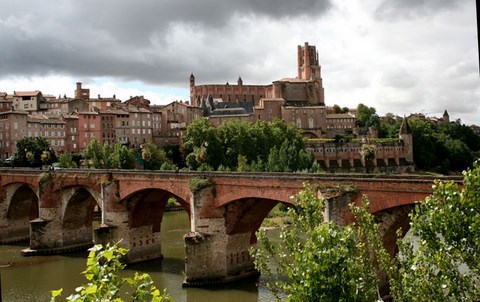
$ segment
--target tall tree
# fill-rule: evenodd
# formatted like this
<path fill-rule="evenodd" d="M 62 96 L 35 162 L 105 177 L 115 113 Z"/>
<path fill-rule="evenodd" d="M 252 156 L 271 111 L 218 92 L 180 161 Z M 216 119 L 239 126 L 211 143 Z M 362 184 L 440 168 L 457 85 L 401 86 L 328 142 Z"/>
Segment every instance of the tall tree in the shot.
<path fill-rule="evenodd" d="M 449 126 L 437 126 L 427 120 L 410 120 L 409 126 L 412 133 L 414 158 L 416 164 L 418 168 L 428 170 L 437 170 L 442 173 L 449 173 L 449 171 L 461 171 L 471 166 L 475 159 L 473 151 L 469 149 L 467 143 L 458 138 L 463 136 L 456 134 L 454 130 L 450 136 Z"/>
<path fill-rule="evenodd" d="M 14 156 L 14 166 L 36 167 L 41 166 L 46 164 L 50 164 L 56 161 L 56 157 L 49 143 L 45 138 L 41 137 L 25 137 L 17 142 L 16 146 L 17 150 Z"/>
<path fill-rule="evenodd" d="M 160 148 L 151 141 L 147 141 L 143 146 L 141 152 L 142 158 L 144 161 L 144 165 L 145 169 L 150 170 L 160 170 L 160 169 L 164 163 L 169 161 L 166 154 L 164 150 Z"/>
<path fill-rule="evenodd" d="M 369 216 L 365 206 L 357 215 L 361 222 L 358 227 L 348 226 L 343 227 L 331 222 L 324 223 L 323 213 L 326 207 L 323 199 L 318 198 L 315 187 L 308 185 L 293 198 L 293 207 L 288 209 L 287 214 L 292 222 L 290 227 L 282 229 L 279 241 L 273 241 L 268 238 L 265 231 L 258 231 L 258 248 L 252 250 L 255 265 L 266 278 L 268 286 L 278 301 L 372 301 L 378 298 L 379 270 L 371 263 L 374 259 L 378 262 L 389 264 L 389 256 L 382 247 L 373 217 Z"/>
<path fill-rule="evenodd" d="M 206 118 L 200 118 L 191 123 L 187 128 L 183 141 L 183 148 L 186 159 L 186 163 L 189 168 L 195 170 L 202 165 L 211 167 L 216 170 L 224 161 L 224 155 L 220 140 L 217 134 L 216 128 L 212 125 L 209 122 Z"/>
<path fill-rule="evenodd" d="M 114 147 L 113 157 L 114 156 L 115 157 L 115 161 L 118 168 L 123 169 L 134 169 L 135 167 L 135 157 L 134 150 L 127 147 L 119 142 L 117 142 Z"/>
<path fill-rule="evenodd" d="M 84 151 L 83 153 L 83 157 L 85 161 L 86 166 L 88 167 L 92 167 L 98 169 L 103 168 L 103 153 L 101 144 L 94 138 L 93 139 Z"/>
<path fill-rule="evenodd" d="M 69 153 L 62 153 L 58 158 L 58 167 L 63 168 L 76 168 L 78 167 L 75 161 L 73 161 L 72 155 Z"/>
<path fill-rule="evenodd" d="M 206 119 L 197 121 L 187 128 L 187 133 L 184 139 L 184 147 L 187 165 L 192 169 L 206 168 L 228 170 L 232 171 L 239 170 L 240 163 L 240 170 L 266 171 L 301 171 L 310 169 L 314 161 L 313 156 L 305 150 L 305 145 L 300 130 L 293 125 L 289 125 L 280 120 L 275 120 L 269 123 L 262 121 L 258 121 L 254 123 L 231 120 L 215 129 Z"/>
<path fill-rule="evenodd" d="M 411 233 L 419 239 L 415 241 L 417 247 L 407 238 L 400 241 L 400 253 L 403 257 L 397 257 L 398 276 L 390 281 L 395 301 L 480 301 L 480 202 L 480 169 L 478 160 L 473 166 L 472 170 L 464 171 L 463 187 L 453 182 L 435 182 L 432 195 L 416 206 L 415 212 L 411 215 Z"/>
<path fill-rule="evenodd" d="M 471 170 L 465 171 L 462 186 L 452 182 L 435 182 L 432 195 L 416 206 L 415 210 L 410 215 L 411 221 L 410 226 L 411 232 L 417 239 L 413 242 L 410 236 L 398 240 L 399 250 L 397 257 L 391 259 L 381 243 L 379 229 L 374 216 L 369 212 L 366 198 L 361 207 L 350 206 L 356 222 L 352 225 L 342 227 L 329 222 L 323 223 L 324 202 L 318 198 L 315 190 L 308 186 L 295 196 L 292 209 L 287 210 L 293 225 L 282 230 L 278 241 L 269 240 L 264 231 L 258 232 L 258 247 L 252 250 L 256 267 L 267 279 L 267 285 L 278 300 L 297 301 L 375 301 L 384 276 L 387 276 L 394 301 L 480 301 L 480 217 L 480 162 L 476 161 Z M 268 265 L 272 260 L 277 266 Z"/>
<path fill-rule="evenodd" d="M 360 127 L 375 127 L 379 128 L 380 124 L 380 119 L 378 115 L 376 113 L 376 109 L 373 107 L 369 107 L 361 103 L 357 106 L 356 113 L 356 115 L 357 121 Z"/>

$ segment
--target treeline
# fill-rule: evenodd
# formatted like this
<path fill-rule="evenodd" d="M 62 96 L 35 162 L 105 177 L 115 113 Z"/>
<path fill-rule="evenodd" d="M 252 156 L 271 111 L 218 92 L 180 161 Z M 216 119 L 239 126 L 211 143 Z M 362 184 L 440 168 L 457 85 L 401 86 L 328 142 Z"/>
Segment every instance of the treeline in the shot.
<path fill-rule="evenodd" d="M 71 168 L 80 167 L 103 169 L 132 169 L 140 167 L 150 170 L 180 170 L 219 171 L 264 172 L 317 172 L 321 169 L 316 163 L 311 152 L 305 150 L 305 143 L 300 130 L 293 125 L 287 125 L 284 121 L 278 120 L 271 122 L 258 121 L 254 123 L 231 120 L 218 127 L 214 127 L 204 117 L 195 121 L 188 126 L 181 145 L 162 148 L 157 147 L 153 142 L 147 142 L 138 150 L 134 150 L 120 143 L 113 144 L 102 144 L 94 139 L 81 154 L 63 153 L 56 157 L 48 142 L 45 138 L 24 138 L 17 143 L 17 151 L 14 162 L 15 166 L 37 167 L 47 165 L 51 165 L 63 168 Z"/>
<path fill-rule="evenodd" d="M 145 143 L 140 150 L 134 150 L 120 143 L 112 145 L 108 143 L 101 144 L 94 138 L 82 154 L 62 153 L 57 157 L 46 139 L 42 137 L 27 137 L 17 141 L 17 151 L 14 157 L 12 165 L 16 167 L 39 167 L 49 165 L 62 168 L 76 168 L 81 167 L 101 169 L 133 169 L 139 166 L 149 170 L 172 170 L 176 168 L 172 161 L 167 155 L 167 151 L 158 147 L 152 142 Z"/>
<path fill-rule="evenodd" d="M 480 136 L 476 135 L 471 128 L 463 124 L 458 120 L 451 122 L 443 122 L 433 123 L 428 120 L 412 120 L 408 119 L 408 124 L 412 134 L 414 159 L 417 168 L 421 170 L 432 171 L 447 174 L 450 172 L 459 172 L 471 167 L 474 161 L 480 157 Z M 380 118 L 376 113 L 375 108 L 360 104 L 357 108 L 357 118 L 359 126 L 366 127 L 377 127 L 380 138 L 397 138 L 402 121 L 398 119 L 392 114 L 387 114 L 385 118 Z"/>
<path fill-rule="evenodd" d="M 202 118 L 195 121 L 188 126 L 183 142 L 183 152 L 186 166 L 192 170 L 246 171 L 289 172 L 307 171 L 317 172 L 319 168 L 310 152 L 305 150 L 305 143 L 300 130 L 293 125 L 286 124 L 283 120 L 275 120 L 271 122 L 258 121 L 254 123 L 231 120 L 217 127 L 210 124 L 207 119 Z"/>

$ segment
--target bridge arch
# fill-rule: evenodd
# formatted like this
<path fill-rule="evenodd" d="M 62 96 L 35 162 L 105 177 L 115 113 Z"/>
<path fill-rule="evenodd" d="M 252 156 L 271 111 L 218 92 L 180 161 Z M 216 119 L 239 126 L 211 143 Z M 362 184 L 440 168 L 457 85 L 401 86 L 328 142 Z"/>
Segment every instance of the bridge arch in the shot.
<path fill-rule="evenodd" d="M 256 243 L 255 233 L 260 227 L 263 221 L 274 207 L 283 201 L 264 198 L 257 198 L 251 197 L 249 198 L 245 198 L 234 200 L 224 206 L 227 208 L 225 209 L 226 233 L 229 235 L 251 232 L 252 234 L 252 243 Z"/>
<path fill-rule="evenodd" d="M 0 232 L 0 243 L 8 243 L 26 240 L 30 237 L 30 226 L 29 222 L 34 219 L 38 218 L 39 212 L 38 196 L 35 190 L 30 184 L 24 183 L 13 183 L 1 188 L 5 192 L 5 196 L 3 214 L 0 220 L 7 226 Z"/>
<path fill-rule="evenodd" d="M 156 188 L 144 188 L 133 192 L 120 201 L 124 206 L 126 210 L 125 216 L 126 220 L 124 230 L 122 237 L 124 246 L 129 249 L 128 258 L 128 262 L 135 262 L 158 258 L 162 258 L 161 247 L 161 226 L 166 206 L 169 199 L 173 197 L 182 207 L 187 213 L 191 219 L 189 202 L 181 197 L 168 190 Z"/>
<path fill-rule="evenodd" d="M 87 245 L 93 243 L 93 225 L 94 211 L 97 206 L 102 212 L 103 210 L 98 193 L 87 187 L 81 186 L 75 186 L 62 190 L 62 203 L 61 226 L 63 242 L 63 246 L 78 245 Z"/>
<path fill-rule="evenodd" d="M 384 246 L 391 256 L 398 254 L 397 235 L 397 231 L 401 230 L 400 236 L 403 238 L 407 233 L 410 229 L 410 218 L 409 214 L 414 210 L 414 204 L 407 204 L 383 210 L 374 214 L 375 219 L 379 226 L 379 230 Z"/>
<path fill-rule="evenodd" d="M 155 188 L 148 188 L 135 191 L 125 198 L 124 199 L 129 213 L 128 216 L 128 228 L 134 228 L 152 224 L 152 231 L 159 232 L 163 214 L 169 198 L 175 198 L 190 216 L 190 207 L 187 201 L 171 192 L 166 190 Z"/>

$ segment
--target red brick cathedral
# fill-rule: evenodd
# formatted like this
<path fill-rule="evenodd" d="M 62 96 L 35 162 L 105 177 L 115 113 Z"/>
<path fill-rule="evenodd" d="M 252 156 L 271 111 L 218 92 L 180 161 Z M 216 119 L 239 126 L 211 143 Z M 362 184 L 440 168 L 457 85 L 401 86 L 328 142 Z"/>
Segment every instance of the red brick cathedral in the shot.
<path fill-rule="evenodd" d="M 321 69 L 316 48 L 305 43 L 304 46 L 298 46 L 298 76 L 295 78 L 285 78 L 275 81 L 269 85 L 244 85 L 241 77 L 238 78 L 236 85 L 226 84 L 217 84 L 195 85 L 195 78 L 192 73 L 190 77 L 190 101 L 193 106 L 202 106 L 202 101 L 207 103 L 209 98 L 217 102 L 223 102 L 250 103 L 252 108 L 261 105 L 261 100 L 267 100 L 272 99 L 277 100 L 281 99 L 291 106 L 298 106 L 315 105 L 324 106 L 324 89 L 322 84 Z"/>

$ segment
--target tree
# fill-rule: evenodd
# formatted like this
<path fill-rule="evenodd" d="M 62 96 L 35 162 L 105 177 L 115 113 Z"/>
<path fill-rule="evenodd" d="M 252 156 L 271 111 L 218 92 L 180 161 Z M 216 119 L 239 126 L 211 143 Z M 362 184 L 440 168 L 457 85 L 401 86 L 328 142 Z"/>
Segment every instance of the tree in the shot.
<path fill-rule="evenodd" d="M 360 219 L 359 225 L 343 227 L 332 222 L 324 222 L 323 214 L 325 207 L 323 199 L 318 198 L 316 190 L 312 186 L 308 185 L 293 198 L 293 207 L 288 209 L 287 214 L 292 222 L 291 227 L 282 229 L 280 236 L 280 242 L 274 242 L 268 239 L 265 231 L 257 231 L 258 243 L 258 248 L 252 250 L 255 266 L 267 279 L 267 286 L 272 292 L 277 300 L 298 301 L 374 301 L 378 296 L 378 286 L 380 278 L 379 270 L 371 261 L 380 262 L 388 266 L 389 257 L 382 245 L 373 217 L 368 215 L 367 204 L 356 214 Z M 270 262 L 274 262 L 273 267 Z M 275 265 L 276 269 L 272 270 Z"/>
<path fill-rule="evenodd" d="M 480 168 L 478 160 L 473 166 L 472 170 L 464 171 L 463 187 L 453 182 L 435 182 L 432 195 L 416 206 L 416 210 L 411 216 L 411 233 L 419 238 L 415 241 L 418 247 L 414 247 L 411 241 L 407 239 L 401 240 L 399 246 L 401 257 L 397 258 L 399 270 L 397 278 L 391 278 L 392 293 L 396 301 L 480 301 Z"/>
<path fill-rule="evenodd" d="M 17 150 L 14 159 L 14 166 L 38 167 L 43 165 L 50 164 L 56 161 L 56 157 L 49 143 L 45 138 L 41 137 L 25 137 L 18 141 L 16 145 Z"/>
<path fill-rule="evenodd" d="M 117 275 L 125 266 L 120 259 L 126 255 L 127 250 L 115 244 L 113 245 L 108 245 L 104 248 L 100 245 L 96 245 L 91 248 L 87 261 L 87 267 L 83 274 L 89 283 L 76 288 L 76 293 L 72 294 L 65 299 L 68 301 L 82 302 L 107 301 L 115 301 L 120 302 L 124 300 L 120 297 L 125 286 L 129 287 L 132 292 L 125 292 L 134 301 L 146 301 L 167 302 L 172 300 L 165 291 L 162 294 L 156 287 L 148 274 L 139 275 L 137 272 L 133 278 L 122 278 Z M 52 302 L 62 295 L 62 289 L 52 291 Z"/>
<path fill-rule="evenodd" d="M 76 163 L 77 162 L 74 162 L 71 154 L 69 153 L 63 153 L 58 157 L 58 161 L 57 166 L 61 168 L 76 168 L 78 167 Z"/>
<path fill-rule="evenodd" d="M 392 113 L 387 113 L 384 118 L 380 120 L 378 132 L 378 136 L 381 138 L 398 138 L 399 136 L 399 132 L 401 124 L 401 121 L 396 118 L 395 117 Z"/>
<path fill-rule="evenodd" d="M 462 136 L 454 130 L 450 133 L 448 129 L 455 129 L 459 126 L 437 126 L 426 120 L 411 120 L 409 124 L 413 139 L 413 150 L 415 162 L 419 169 L 432 170 L 437 170 L 442 173 L 448 173 L 451 171 L 461 171 L 470 167 L 475 159 L 473 151 L 469 148 L 467 143 L 461 140 Z"/>
<path fill-rule="evenodd" d="M 301 131 L 292 124 L 288 125 L 283 121 L 278 119 L 271 122 L 258 121 L 254 123 L 231 120 L 215 128 L 205 119 L 196 121 L 189 126 L 183 142 L 187 166 L 191 169 L 215 170 L 270 171 L 282 172 L 291 171 L 302 171 L 311 169 L 314 161 L 313 155 L 305 150 L 305 146 Z"/>
<path fill-rule="evenodd" d="M 373 107 L 369 107 L 361 103 L 357 106 L 356 113 L 356 115 L 357 121 L 360 127 L 375 127 L 379 128 L 380 124 L 380 119 L 378 115 L 376 113 L 376 109 Z"/>
<path fill-rule="evenodd" d="M 459 121 L 455 121 L 457 122 L 452 122 L 448 123 L 444 122 L 443 123 L 439 123 L 437 128 L 440 132 L 444 133 L 449 136 L 453 139 L 459 140 L 466 144 L 470 150 L 475 151 L 480 151 L 480 136 L 474 133 L 474 131 L 469 127 L 463 124 Z"/>
<path fill-rule="evenodd" d="M 183 141 L 183 148 L 187 166 L 194 171 L 203 164 L 216 170 L 224 161 L 224 155 L 220 139 L 217 134 L 217 129 L 212 125 L 209 122 L 206 118 L 200 118 L 191 123 L 187 128 Z"/>
<path fill-rule="evenodd" d="M 286 297 L 288 301 L 374 301 L 384 280 L 388 280 L 393 301 L 480 301 L 480 217 L 480 162 L 476 161 L 471 170 L 464 171 L 463 186 L 450 182 L 434 182 L 433 194 L 417 205 L 410 215 L 411 220 L 410 227 L 412 234 L 417 237 L 415 247 L 410 237 L 398 239 L 399 253 L 395 258 L 391 259 L 382 244 L 379 230 L 374 217 L 368 210 L 368 202 L 365 197 L 361 207 L 349 206 L 356 221 L 353 225 L 341 227 L 330 222 L 323 223 L 323 213 L 325 206 L 312 187 L 308 186 L 295 196 L 293 207 L 287 210 L 292 222 L 292 227 L 282 229 L 279 242 L 270 241 L 265 235 L 265 231 L 258 232 L 258 247 L 252 250 L 255 265 L 260 272 L 267 277 L 267 287 L 271 289 L 277 299 Z M 269 261 L 275 262 L 277 266 L 276 270 L 272 271 Z"/>
<path fill-rule="evenodd" d="M 114 147 L 114 150 L 113 155 L 115 158 L 115 162 L 117 163 L 117 167 L 121 169 L 134 169 L 135 167 L 135 157 L 134 150 L 128 148 L 124 145 L 119 142 L 117 142 Z"/>
<path fill-rule="evenodd" d="M 145 169 L 152 170 L 159 170 L 165 162 L 169 162 L 165 151 L 157 146 L 151 141 L 147 141 L 142 148 L 141 154 L 144 161 L 144 165 Z"/>
<path fill-rule="evenodd" d="M 114 155 L 114 148 L 109 144 L 111 143 L 107 142 L 102 145 L 101 146 L 101 157 L 102 159 L 101 164 L 101 168 L 106 169 L 115 169 L 119 168 L 120 164 L 117 157 L 115 156 Z"/>
<path fill-rule="evenodd" d="M 361 152 L 362 158 L 365 163 L 366 171 L 368 173 L 372 172 L 373 166 L 374 168 L 374 163 L 376 156 L 376 145 L 370 144 L 362 144 Z"/>
<path fill-rule="evenodd" d="M 332 109 L 334 114 L 347 113 L 349 112 L 349 108 L 347 107 L 343 107 L 342 109 L 339 105 L 335 104 L 336 105 L 333 105 Z"/>
<path fill-rule="evenodd" d="M 84 151 L 83 156 L 87 167 L 92 167 L 98 169 L 103 168 L 103 156 L 102 147 L 100 143 L 95 139 L 97 138 L 93 138 L 93 139 Z"/>
<path fill-rule="evenodd" d="M 128 148 L 119 142 L 112 146 L 107 142 L 102 145 L 94 138 L 90 143 L 85 150 L 83 154 L 84 159 L 86 163 L 87 167 L 92 167 L 98 169 L 131 169 L 135 168 L 135 155 L 133 149 Z"/>

